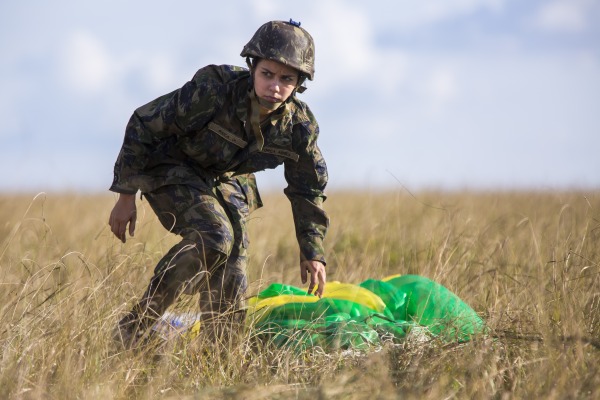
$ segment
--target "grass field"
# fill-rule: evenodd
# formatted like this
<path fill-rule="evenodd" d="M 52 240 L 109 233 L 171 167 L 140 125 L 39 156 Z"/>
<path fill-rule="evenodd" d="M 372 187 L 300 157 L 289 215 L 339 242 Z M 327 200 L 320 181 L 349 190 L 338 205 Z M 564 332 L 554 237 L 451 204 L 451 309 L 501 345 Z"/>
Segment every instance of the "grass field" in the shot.
<path fill-rule="evenodd" d="M 445 285 L 475 309 L 488 323 L 491 335 L 463 344 L 444 345 L 434 342 L 381 348 L 362 354 L 310 352 L 295 354 L 267 346 L 250 346 L 250 334 L 227 346 L 192 341 L 176 343 L 162 350 L 159 358 L 154 352 L 117 352 L 110 336 L 118 319 L 144 290 L 156 262 L 178 239 L 162 228 L 145 202 L 139 203 L 137 234 L 124 245 L 111 235 L 106 224 L 115 197 L 47 194 L 0 197 L 0 398 L 30 399 L 147 398 L 169 399 L 356 398 L 600 398 L 600 192 L 538 192 L 462 193 L 424 192 L 412 194 L 400 190 L 382 193 L 331 192 L 325 206 L 333 222 L 326 242 L 329 280 L 353 283 L 394 274 L 420 274 Z M 271 282 L 283 282 L 299 286 L 298 255 L 288 201 L 280 194 L 264 195 L 265 207 L 253 214 L 249 224 L 251 232 L 250 295 Z M 188 296 L 176 306 L 181 310 L 194 309 L 196 299 Z"/>

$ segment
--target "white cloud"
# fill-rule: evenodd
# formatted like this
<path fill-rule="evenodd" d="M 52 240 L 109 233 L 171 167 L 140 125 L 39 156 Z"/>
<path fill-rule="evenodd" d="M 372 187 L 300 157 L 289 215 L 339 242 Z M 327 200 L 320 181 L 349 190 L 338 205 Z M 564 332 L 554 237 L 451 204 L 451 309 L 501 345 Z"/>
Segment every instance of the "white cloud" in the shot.
<path fill-rule="evenodd" d="M 2 124 L 0 124 L 0 138 L 4 138 L 13 137 L 17 136 L 20 131 L 22 131 L 23 126 L 23 122 L 20 117 L 19 108 L 12 103 L 4 99 L 0 99 L 0 120 L 2 120 Z"/>
<path fill-rule="evenodd" d="M 420 1 L 416 2 L 412 0 L 396 0 L 387 2 L 385 6 L 381 6 L 381 2 L 377 3 L 380 7 L 366 7 L 366 11 L 370 14 L 368 19 L 376 21 L 380 24 L 397 29 L 407 31 L 425 28 L 443 21 L 449 20 L 461 16 L 467 16 L 480 10 L 488 10 L 492 12 L 501 12 L 504 8 L 508 0 L 438 0 Z"/>
<path fill-rule="evenodd" d="M 588 6 L 592 4 L 588 1 L 570 0 L 557 0 L 543 5 L 538 11 L 534 19 L 534 26 L 543 30 L 570 33 L 584 31 L 588 26 L 587 16 Z"/>
<path fill-rule="evenodd" d="M 170 91 L 182 85 L 183 81 L 189 77 L 177 68 L 178 55 L 170 55 L 165 52 L 159 52 L 155 51 L 147 52 L 137 51 L 130 53 L 123 57 L 117 56 L 112 58 L 111 64 L 112 80 L 116 85 L 112 90 L 125 92 L 132 91 L 127 82 L 134 77 L 143 88 L 145 92 L 153 93 L 157 95 Z"/>
<path fill-rule="evenodd" d="M 313 8 L 309 17 L 310 25 L 305 26 L 315 40 L 316 48 L 316 71 L 315 76 L 319 81 L 319 86 L 323 84 L 325 91 L 333 86 L 351 81 L 360 77 L 368 70 L 376 56 L 373 51 L 373 28 L 365 15 L 360 9 L 338 1 L 321 2 Z M 323 76 L 328 76 L 327 81 L 319 78 Z M 332 16 L 335 16 L 335 21 L 332 21 Z"/>
<path fill-rule="evenodd" d="M 285 3 L 275 0 L 256 0 L 252 1 L 250 5 L 255 16 L 260 19 L 265 21 L 272 19 L 272 14 L 280 14 L 285 6 Z M 282 19 L 282 17 L 278 17 L 277 19 Z M 293 15 L 289 17 L 294 17 Z"/>
<path fill-rule="evenodd" d="M 25 117 L 22 112 L 23 104 L 27 104 L 27 97 L 31 91 L 32 83 L 25 79 L 11 75 L 7 76 L 3 74 L 0 77 L 0 86 L 2 89 L 0 96 L 0 121 L 3 121 L 0 125 L 0 138 L 15 138 L 23 131 L 25 124 Z"/>
<path fill-rule="evenodd" d="M 148 64 L 145 68 L 145 81 L 148 87 L 157 92 L 167 90 L 181 84 L 181 77 L 175 75 L 175 68 L 170 58 L 163 54 L 157 54 L 150 57 Z"/>
<path fill-rule="evenodd" d="M 436 67 L 431 73 L 424 85 L 427 97 L 425 104 L 430 104 L 430 107 L 433 107 L 435 111 L 446 105 L 450 101 L 458 95 L 458 83 L 454 71 L 449 67 Z"/>
<path fill-rule="evenodd" d="M 514 185 L 525 186 L 539 184 L 592 185 L 600 183 L 598 163 L 592 149 L 598 146 L 596 132 L 600 122 L 593 108 L 598 102 L 600 65 L 585 57 L 566 58 L 560 55 L 541 55 L 535 53 L 509 57 L 505 54 L 431 54 L 411 57 L 407 81 L 398 92 L 376 103 L 359 99 L 374 97 L 362 88 L 358 98 L 360 113 L 348 113 L 349 122 L 344 122 L 333 113 L 322 113 L 322 142 L 332 149 L 339 148 L 340 135 L 335 140 L 328 137 L 342 131 L 344 154 L 332 152 L 330 166 L 333 185 L 341 184 L 344 176 L 361 177 L 368 162 L 372 163 L 373 173 L 389 184 L 394 183 L 387 170 L 404 180 L 450 187 L 468 183 L 475 186 Z M 360 165 L 349 161 L 348 154 L 377 155 L 377 162 L 367 156 Z"/>
<path fill-rule="evenodd" d="M 113 67 L 114 63 L 111 59 L 105 47 L 101 41 L 90 33 L 81 31 L 78 31 L 71 34 L 68 39 L 64 50 L 61 70 L 68 86 L 78 92 L 88 94 L 93 94 L 102 91 L 110 80 L 113 72 Z"/>
<path fill-rule="evenodd" d="M 423 65 L 419 60 L 419 55 L 410 53 L 398 47 L 381 47 L 376 44 L 377 34 L 389 30 L 393 32 L 425 28 L 445 20 L 469 15 L 482 10 L 497 12 L 502 11 L 507 0 L 435 0 L 424 2 L 400 1 L 379 1 L 372 7 L 365 7 L 362 2 L 334 1 L 320 2 L 312 8 L 306 26 L 315 39 L 317 48 L 316 71 L 316 83 L 311 91 L 320 94 L 348 89 L 349 84 L 366 87 L 371 91 L 371 98 L 380 99 L 397 95 L 399 91 L 408 90 L 425 98 L 425 103 L 435 109 L 443 106 L 458 94 L 459 86 L 455 71 L 449 66 L 437 66 Z M 262 0 L 262 9 L 270 0 Z"/>

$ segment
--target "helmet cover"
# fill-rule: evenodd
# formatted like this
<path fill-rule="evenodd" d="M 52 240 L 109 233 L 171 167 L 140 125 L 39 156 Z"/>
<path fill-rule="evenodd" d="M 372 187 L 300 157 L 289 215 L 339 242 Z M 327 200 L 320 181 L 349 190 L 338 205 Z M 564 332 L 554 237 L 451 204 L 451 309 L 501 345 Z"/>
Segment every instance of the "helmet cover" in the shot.
<path fill-rule="evenodd" d="M 314 76 L 314 67 L 315 51 L 313 38 L 305 29 L 301 28 L 299 22 L 295 22 L 290 19 L 290 22 L 280 21 L 271 21 L 264 24 L 259 28 L 251 39 L 244 47 L 240 55 L 243 57 L 262 58 L 272 60 L 294 68 L 298 70 L 312 80 Z"/>

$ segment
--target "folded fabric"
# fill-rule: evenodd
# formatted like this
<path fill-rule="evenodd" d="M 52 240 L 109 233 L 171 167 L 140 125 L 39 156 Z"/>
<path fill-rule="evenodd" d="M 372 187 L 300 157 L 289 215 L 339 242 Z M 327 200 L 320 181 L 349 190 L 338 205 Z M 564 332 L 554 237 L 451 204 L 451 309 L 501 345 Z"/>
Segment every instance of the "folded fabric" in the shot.
<path fill-rule="evenodd" d="M 262 340 L 271 342 L 278 346 L 286 346 L 301 350 L 316 346 L 328 349 L 364 349 L 374 345 L 379 345 L 384 341 L 401 342 L 412 329 L 421 333 L 425 330 L 432 336 L 447 342 L 456 341 L 461 342 L 468 341 L 472 336 L 486 332 L 485 323 L 470 306 L 445 287 L 425 277 L 414 275 L 396 275 L 379 280 L 369 279 L 357 285 L 329 281 L 321 299 L 297 287 L 274 283 L 249 300 L 246 322 L 247 327 L 254 330 L 256 336 Z"/>

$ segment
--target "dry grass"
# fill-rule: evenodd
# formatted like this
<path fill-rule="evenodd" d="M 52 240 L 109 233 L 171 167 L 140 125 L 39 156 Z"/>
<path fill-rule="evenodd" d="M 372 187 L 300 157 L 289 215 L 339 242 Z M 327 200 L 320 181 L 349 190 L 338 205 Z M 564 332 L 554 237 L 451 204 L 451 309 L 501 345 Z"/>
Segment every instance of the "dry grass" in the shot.
<path fill-rule="evenodd" d="M 125 246 L 112 237 L 105 224 L 115 198 L 108 196 L 43 195 L 0 197 L 0 398 L 49 399 L 110 398 L 399 398 L 599 398 L 600 392 L 600 192 L 524 193 L 418 193 L 415 197 L 399 191 L 384 193 L 331 193 L 326 205 L 333 222 L 327 242 L 329 279 L 355 283 L 396 273 L 422 274 L 453 290 L 485 318 L 493 334 L 462 345 L 415 344 L 379 349 L 368 354 L 325 354 L 315 351 L 298 355 L 252 342 L 251 334 L 227 345 L 180 341 L 154 352 L 131 354 L 117 351 L 109 338 L 117 319 L 143 291 L 157 260 L 177 239 L 163 230 L 145 203 L 141 203 L 137 234 Z M 267 207 L 255 213 L 250 223 L 252 243 L 249 273 L 253 292 L 274 280 L 300 285 L 297 269 L 297 251 L 287 199 L 279 195 L 263 196 Z M 193 308 L 196 299 L 187 297 L 178 308 Z"/>

